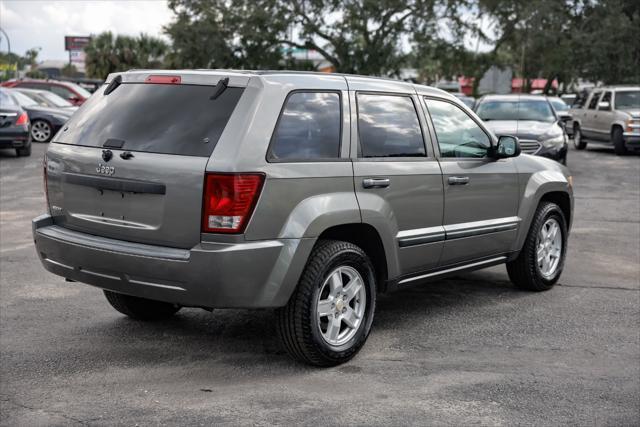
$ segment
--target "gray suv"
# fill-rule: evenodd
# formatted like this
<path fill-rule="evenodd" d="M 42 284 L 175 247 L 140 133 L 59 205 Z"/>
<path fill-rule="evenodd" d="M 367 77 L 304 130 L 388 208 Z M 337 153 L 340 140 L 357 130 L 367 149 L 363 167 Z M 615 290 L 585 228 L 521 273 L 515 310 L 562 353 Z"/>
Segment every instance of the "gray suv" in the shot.
<path fill-rule="evenodd" d="M 134 71 L 110 75 L 105 84 L 86 102 L 54 138 L 45 157 L 45 178 L 48 212 L 32 221 L 38 256 L 47 270 L 64 278 L 102 288 L 112 307 L 135 319 L 161 319 L 172 315 L 182 307 L 221 308 L 277 308 L 278 334 L 291 356 L 310 364 L 328 366 L 348 361 L 362 347 L 372 327 L 377 295 L 460 272 L 506 263 L 510 278 L 520 288 L 537 291 L 550 289 L 557 281 L 563 268 L 573 209 L 572 182 L 566 167 L 547 159 L 520 154 L 517 137 L 496 138 L 464 104 L 442 90 L 395 81 L 355 76 L 277 72 L 241 72 L 220 70 L 164 71 Z"/>

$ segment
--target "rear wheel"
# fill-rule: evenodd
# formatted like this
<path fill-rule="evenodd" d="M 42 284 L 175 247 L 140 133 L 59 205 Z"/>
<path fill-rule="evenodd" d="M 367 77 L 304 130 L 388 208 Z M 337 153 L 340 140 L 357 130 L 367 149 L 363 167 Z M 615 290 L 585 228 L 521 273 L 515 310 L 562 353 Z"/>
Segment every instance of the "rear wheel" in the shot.
<path fill-rule="evenodd" d="M 16 149 L 16 153 L 18 157 L 26 157 L 31 155 L 32 148 L 30 143 L 28 146 Z"/>
<path fill-rule="evenodd" d="M 622 128 L 616 126 L 612 131 L 612 140 L 614 147 L 614 151 L 616 155 L 624 155 L 628 152 L 624 141 Z"/>
<path fill-rule="evenodd" d="M 278 332 L 283 345 L 292 357 L 308 364 L 319 366 L 333 366 L 350 360 L 363 346 L 371 329 L 375 308 L 376 290 L 374 269 L 368 257 L 358 246 L 342 241 L 325 240 L 318 243 L 312 253 L 294 293 L 286 306 L 278 310 Z"/>
<path fill-rule="evenodd" d="M 157 320 L 169 318 L 181 308 L 174 304 L 137 297 L 122 294 L 105 290 L 104 293 L 107 300 L 114 309 L 132 318 L 140 320 Z"/>
<path fill-rule="evenodd" d="M 580 127 L 577 123 L 574 126 L 573 135 L 573 139 L 574 147 L 579 150 L 582 150 L 586 148 L 587 144 L 587 142 L 583 140 Z"/>
<path fill-rule="evenodd" d="M 35 120 L 31 126 L 31 136 L 33 141 L 41 143 L 48 142 L 52 138 L 53 134 L 53 129 L 51 125 L 47 122 L 43 120 Z"/>
<path fill-rule="evenodd" d="M 536 212 L 522 250 L 518 257 L 507 264 L 507 270 L 511 281 L 519 288 L 535 291 L 542 291 L 550 289 L 558 280 L 563 270 L 567 243 L 567 226 L 563 212 L 556 203 L 542 202 Z"/>

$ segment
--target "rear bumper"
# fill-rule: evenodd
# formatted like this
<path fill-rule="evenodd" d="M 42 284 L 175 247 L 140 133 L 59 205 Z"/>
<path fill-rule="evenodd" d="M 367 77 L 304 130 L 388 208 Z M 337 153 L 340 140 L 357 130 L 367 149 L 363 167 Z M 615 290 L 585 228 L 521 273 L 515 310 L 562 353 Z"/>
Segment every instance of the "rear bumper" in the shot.
<path fill-rule="evenodd" d="M 30 143 L 29 136 L 29 132 L 20 130 L 13 131 L 8 131 L 0 132 L 0 148 L 20 148 L 28 146 Z"/>
<path fill-rule="evenodd" d="M 285 305 L 294 289 L 316 239 L 282 239 L 232 244 L 202 243 L 189 250 L 148 245 L 105 238 L 74 231 L 55 225 L 50 215 L 43 215 L 33 220 L 33 234 L 38 255 L 44 267 L 50 272 L 69 279 L 125 294 L 190 306 L 212 308 L 256 308 L 279 307 Z"/>

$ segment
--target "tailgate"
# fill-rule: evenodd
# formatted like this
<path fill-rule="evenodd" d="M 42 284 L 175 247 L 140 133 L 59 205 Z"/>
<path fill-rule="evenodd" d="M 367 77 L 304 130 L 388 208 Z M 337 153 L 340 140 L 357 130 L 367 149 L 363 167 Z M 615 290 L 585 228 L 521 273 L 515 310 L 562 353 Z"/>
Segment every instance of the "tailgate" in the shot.
<path fill-rule="evenodd" d="M 210 84 L 151 84 L 124 81 L 107 90 L 104 85 L 84 104 L 55 138 L 47 153 L 47 188 L 50 207 L 55 223 L 64 227 L 96 235 L 143 243 L 190 249 L 200 241 L 202 199 L 206 164 L 243 91 L 241 87 L 227 87 L 222 90 L 216 83 L 221 79 L 213 78 Z"/>

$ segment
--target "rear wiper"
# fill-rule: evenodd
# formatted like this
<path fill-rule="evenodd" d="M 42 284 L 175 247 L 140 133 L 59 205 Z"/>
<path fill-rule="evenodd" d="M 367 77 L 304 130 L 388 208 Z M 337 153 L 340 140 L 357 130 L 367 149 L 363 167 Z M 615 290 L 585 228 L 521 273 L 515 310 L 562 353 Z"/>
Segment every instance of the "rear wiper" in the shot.
<path fill-rule="evenodd" d="M 228 87 L 229 79 L 228 77 L 218 81 L 218 82 L 214 88 L 214 93 L 211 95 L 210 100 L 214 100 L 218 98 L 226 89 Z"/>
<path fill-rule="evenodd" d="M 104 92 L 104 95 L 108 95 L 116 89 L 122 83 L 122 79 L 121 75 L 118 75 L 111 81 L 107 87 Z"/>

